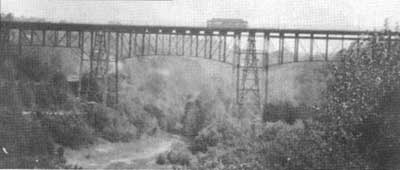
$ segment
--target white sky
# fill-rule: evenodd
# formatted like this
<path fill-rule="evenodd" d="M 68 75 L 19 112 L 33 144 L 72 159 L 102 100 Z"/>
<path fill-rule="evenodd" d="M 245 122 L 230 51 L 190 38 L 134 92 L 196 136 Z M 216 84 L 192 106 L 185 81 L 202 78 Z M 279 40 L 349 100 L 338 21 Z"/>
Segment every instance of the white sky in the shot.
<path fill-rule="evenodd" d="M 110 21 L 127 24 L 148 25 L 169 25 L 192 26 L 204 26 L 206 21 L 211 18 L 241 18 L 249 21 L 250 27 L 297 28 L 328 29 L 359 29 L 363 30 L 368 29 L 381 28 L 385 18 L 389 18 L 393 27 L 397 21 L 400 22 L 400 0 L 246 0 L 188 0 L 154 1 L 115 0 L 5 0 L 1 0 L 1 12 L 13 12 L 16 16 L 37 17 L 44 18 L 51 21 L 58 21 L 63 20 L 75 22 L 106 23 Z"/>

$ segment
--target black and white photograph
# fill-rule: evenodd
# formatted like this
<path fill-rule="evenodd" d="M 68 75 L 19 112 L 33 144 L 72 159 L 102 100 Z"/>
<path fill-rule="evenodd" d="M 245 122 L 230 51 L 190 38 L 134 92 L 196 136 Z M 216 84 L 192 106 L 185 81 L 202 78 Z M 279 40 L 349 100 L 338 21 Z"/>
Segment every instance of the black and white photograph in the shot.
<path fill-rule="evenodd" d="M 0 169 L 94 169 L 199 170 L 400 170 L 400 0 L 101 0 L 0 0 Z"/>

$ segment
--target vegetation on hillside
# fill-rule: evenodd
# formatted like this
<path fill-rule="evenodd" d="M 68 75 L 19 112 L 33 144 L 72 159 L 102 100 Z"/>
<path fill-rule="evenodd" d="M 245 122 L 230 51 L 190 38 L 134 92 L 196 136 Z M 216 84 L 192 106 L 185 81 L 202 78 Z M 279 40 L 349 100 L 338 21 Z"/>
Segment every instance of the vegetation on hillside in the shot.
<path fill-rule="evenodd" d="M 219 169 L 341 169 L 397 169 L 400 155 L 400 138 L 398 122 L 400 121 L 397 104 L 399 100 L 400 47 L 399 43 L 392 42 L 389 49 L 388 41 L 375 41 L 384 37 L 374 37 L 377 39 L 363 41 L 360 49 L 354 45 L 338 54 L 342 58 L 341 62 L 332 64 L 329 69 L 331 76 L 325 94 L 326 98 L 322 104 L 316 107 L 306 109 L 314 116 L 307 119 L 293 121 L 294 118 L 289 119 L 292 125 L 280 122 L 262 124 L 251 122 L 251 119 L 238 119 L 230 114 L 230 118 L 216 119 L 199 131 L 196 136 L 192 138 L 192 144 L 188 147 L 194 156 L 190 158 L 189 166 L 202 169 L 206 168 Z M 279 106 L 269 106 L 268 112 L 282 112 L 289 115 L 299 108 L 286 104 Z M 195 116 L 205 120 L 206 116 Z M 206 115 L 209 113 L 199 112 Z"/>

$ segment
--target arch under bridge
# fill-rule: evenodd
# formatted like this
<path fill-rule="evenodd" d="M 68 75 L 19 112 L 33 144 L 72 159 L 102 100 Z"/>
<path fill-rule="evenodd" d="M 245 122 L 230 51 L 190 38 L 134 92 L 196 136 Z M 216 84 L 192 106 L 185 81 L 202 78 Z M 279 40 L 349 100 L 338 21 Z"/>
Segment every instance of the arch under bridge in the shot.
<path fill-rule="evenodd" d="M 359 49 L 364 40 L 379 40 L 388 42 L 388 51 L 393 41 L 400 41 L 400 32 L 394 32 L 327 30 L 281 29 L 248 28 L 244 29 L 230 28 L 187 27 L 171 26 L 108 25 L 65 23 L 52 23 L 18 22 L 3 21 L 0 25 L 1 55 L 21 55 L 24 46 L 52 47 L 67 48 L 73 49 L 80 58 L 80 77 L 82 68 L 87 65 L 90 80 L 101 79 L 111 71 L 110 64 L 114 64 L 115 79 L 115 99 L 118 104 L 118 63 L 122 60 L 137 57 L 160 55 L 175 56 L 187 56 L 208 59 L 232 65 L 232 70 L 235 77 L 236 101 L 240 109 L 245 105 L 253 105 L 261 110 L 262 104 L 267 102 L 268 86 L 268 68 L 275 65 L 300 62 L 333 61 L 337 59 L 336 53 L 353 45 Z M 81 82 L 79 82 L 78 94 L 86 94 L 80 97 L 87 98 L 92 93 L 89 88 L 86 92 L 81 93 Z"/>

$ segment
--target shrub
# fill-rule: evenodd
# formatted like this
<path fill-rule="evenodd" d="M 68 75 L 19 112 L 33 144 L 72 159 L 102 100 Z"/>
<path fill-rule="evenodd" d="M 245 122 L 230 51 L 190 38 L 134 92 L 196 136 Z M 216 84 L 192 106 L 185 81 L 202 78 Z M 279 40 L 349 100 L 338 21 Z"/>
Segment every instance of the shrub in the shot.
<path fill-rule="evenodd" d="M 46 128 L 42 126 L 38 120 L 24 117 L 20 114 L 10 112 L 6 110 L 0 112 L 0 161 L 0 168 L 56 168 L 64 165 L 62 154 L 59 157 L 54 154 L 54 144 L 49 133 Z"/>
<path fill-rule="evenodd" d="M 214 126 L 209 128 L 204 129 L 198 134 L 200 135 L 196 136 L 191 146 L 190 145 L 190 150 L 194 153 L 201 152 L 205 153 L 208 149 L 208 147 L 212 147 L 217 146 L 217 145 L 220 141 L 221 135 Z"/>
<path fill-rule="evenodd" d="M 52 75 L 51 76 L 49 81 L 40 83 L 36 88 L 36 92 L 35 93 L 37 105 L 42 109 L 50 109 L 54 110 L 63 109 L 65 108 L 64 103 L 68 103 L 70 92 L 69 86 L 66 78 L 65 75 L 59 72 L 57 72 Z"/>
<path fill-rule="evenodd" d="M 198 163 L 195 165 L 200 169 L 261 169 L 259 164 L 259 155 L 255 154 L 260 150 L 258 141 L 253 138 L 249 130 L 251 125 L 242 120 L 226 119 L 221 121 L 213 123 L 212 126 L 201 131 L 194 141 L 190 149 L 198 155 Z M 202 152 L 195 152 L 200 151 Z"/>
<path fill-rule="evenodd" d="M 325 152 L 326 141 L 322 140 L 322 133 L 305 127 L 306 126 L 302 121 L 298 121 L 292 125 L 278 122 L 269 125 L 265 127 L 262 134 L 258 140 L 262 140 L 264 144 L 260 153 L 259 154 L 263 160 L 263 166 L 273 169 L 281 170 L 290 169 L 326 169 L 334 166 L 328 164 Z M 308 122 L 309 124 L 313 122 Z"/>
<path fill-rule="evenodd" d="M 124 119 L 131 124 L 136 127 L 137 131 L 136 136 L 139 137 L 143 135 L 143 134 L 147 134 L 151 135 L 153 134 L 159 129 L 158 124 L 158 120 L 149 113 L 145 111 L 144 110 L 142 106 L 134 103 L 119 103 L 118 108 L 119 112 L 123 114 L 125 118 Z"/>
<path fill-rule="evenodd" d="M 55 71 L 55 68 L 48 64 L 44 64 L 43 58 L 36 56 L 38 52 L 36 50 L 34 54 L 33 52 L 33 56 L 25 57 L 20 57 L 16 62 L 16 68 L 18 71 L 20 79 L 21 78 L 25 77 L 29 80 L 36 81 L 36 82 L 45 81 L 48 79 L 49 75 Z"/>
<path fill-rule="evenodd" d="M 104 106 L 100 104 L 90 104 L 86 106 L 86 111 L 88 116 L 87 118 L 89 123 L 98 133 L 102 137 L 108 140 L 113 142 L 120 141 L 128 141 L 136 137 L 137 130 L 135 126 L 128 121 L 128 117 L 125 116 L 125 114 Z"/>
<path fill-rule="evenodd" d="M 294 106 L 287 102 L 286 103 L 272 104 L 268 104 L 264 110 L 263 116 L 263 120 L 266 121 L 274 121 L 283 120 L 288 123 L 292 124 L 298 119 L 300 119 L 311 118 L 315 116 L 315 114 L 313 114 L 313 110 L 311 107 L 307 106 L 304 104 L 298 106 Z"/>
<path fill-rule="evenodd" d="M 189 150 L 182 146 L 174 146 L 172 150 L 167 153 L 167 158 L 168 162 L 172 164 L 185 166 L 189 166 L 192 158 L 192 155 Z"/>
<path fill-rule="evenodd" d="M 95 77 L 91 77 L 89 73 L 83 74 L 80 81 L 81 81 L 81 96 L 87 96 L 86 100 L 101 103 L 103 99 L 102 97 L 101 86 L 100 84 Z"/>
<path fill-rule="evenodd" d="M 163 153 L 164 154 L 160 154 L 157 158 L 156 163 L 160 165 L 163 165 L 168 163 L 167 154 Z"/>
<path fill-rule="evenodd" d="M 0 86 L 0 95 L 1 93 L 0 101 L 0 105 L 3 107 L 11 108 L 15 109 L 20 110 L 23 108 L 22 97 L 19 92 L 15 82 L 7 81 L 6 80 L 1 88 Z"/>
<path fill-rule="evenodd" d="M 52 138 L 58 143 L 65 146 L 75 149 L 79 148 L 83 146 L 87 146 L 94 143 L 95 140 L 94 131 L 87 123 L 84 117 L 76 115 L 42 115 L 42 123 L 48 130 L 51 134 Z"/>
<path fill-rule="evenodd" d="M 183 128 L 183 134 L 188 137 L 193 138 L 197 136 L 200 130 L 208 126 L 214 121 L 220 119 L 217 117 L 221 116 L 221 117 L 225 115 L 225 110 L 223 110 L 224 107 L 222 102 L 215 98 L 211 93 L 207 91 L 203 91 L 194 101 L 190 101 L 186 103 L 184 111 L 185 112 L 182 120 Z"/>

